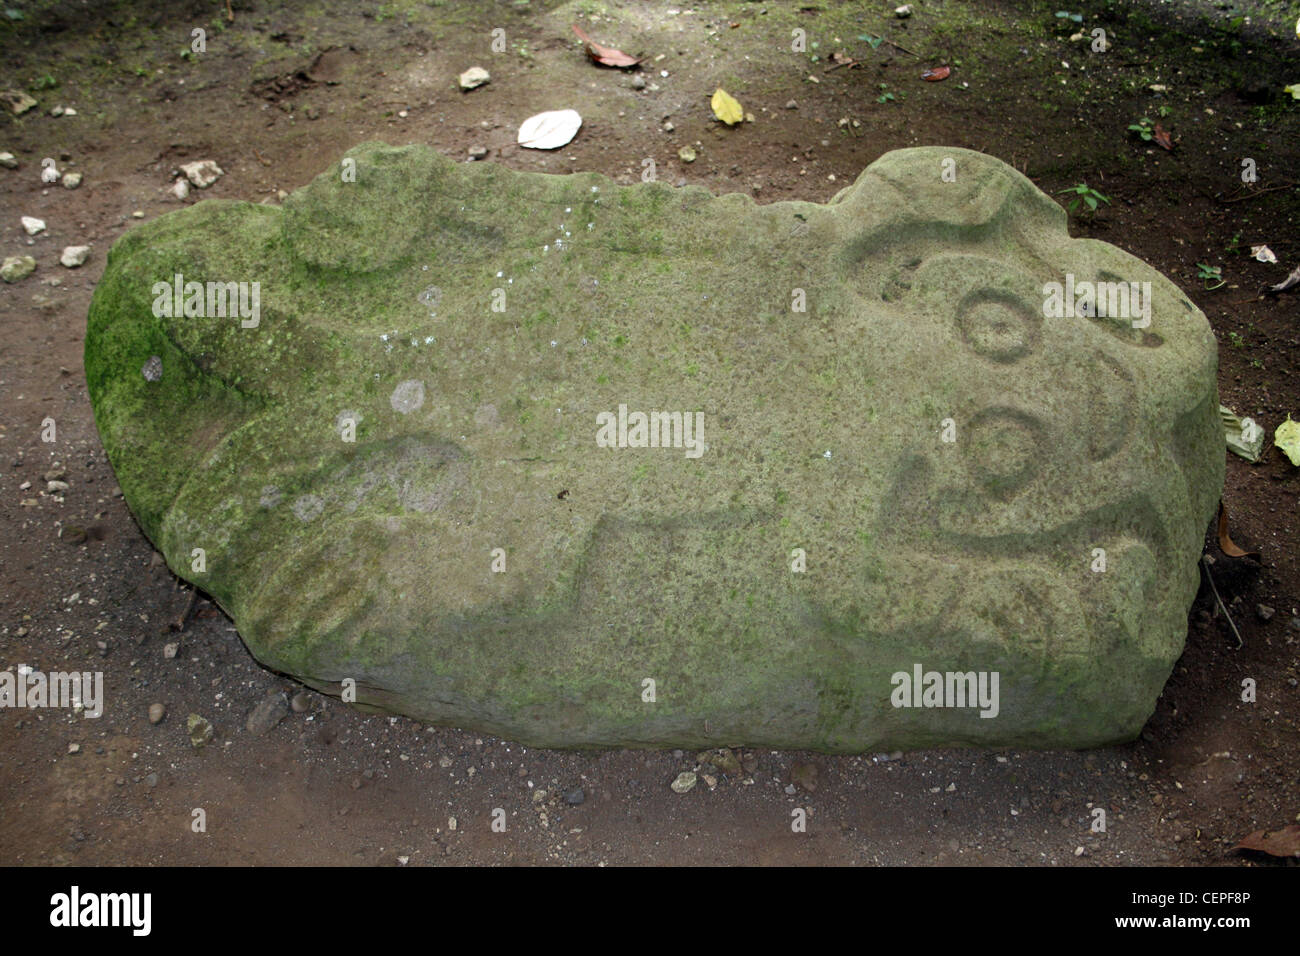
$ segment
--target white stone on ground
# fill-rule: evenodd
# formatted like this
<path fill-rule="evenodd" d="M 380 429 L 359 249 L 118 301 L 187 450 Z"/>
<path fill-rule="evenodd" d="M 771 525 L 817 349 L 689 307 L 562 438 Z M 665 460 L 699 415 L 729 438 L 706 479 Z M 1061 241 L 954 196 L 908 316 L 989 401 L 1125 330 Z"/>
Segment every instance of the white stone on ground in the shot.
<path fill-rule="evenodd" d="M 64 248 L 60 260 L 62 265 L 69 268 L 73 268 L 81 266 L 87 259 L 92 248 L 83 244 L 82 246 L 69 246 Z"/>

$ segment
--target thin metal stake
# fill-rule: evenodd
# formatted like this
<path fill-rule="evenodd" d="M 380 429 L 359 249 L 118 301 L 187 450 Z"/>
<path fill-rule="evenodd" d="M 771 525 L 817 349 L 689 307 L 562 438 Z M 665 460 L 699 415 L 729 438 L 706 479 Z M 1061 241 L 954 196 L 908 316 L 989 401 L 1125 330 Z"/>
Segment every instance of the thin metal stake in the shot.
<path fill-rule="evenodd" d="M 1209 570 L 1209 566 L 1205 559 L 1208 555 L 1203 555 L 1201 564 L 1219 607 L 1228 621 L 1237 640 L 1237 647 L 1240 648 L 1245 645 L 1240 634 L 1216 588 Z"/>

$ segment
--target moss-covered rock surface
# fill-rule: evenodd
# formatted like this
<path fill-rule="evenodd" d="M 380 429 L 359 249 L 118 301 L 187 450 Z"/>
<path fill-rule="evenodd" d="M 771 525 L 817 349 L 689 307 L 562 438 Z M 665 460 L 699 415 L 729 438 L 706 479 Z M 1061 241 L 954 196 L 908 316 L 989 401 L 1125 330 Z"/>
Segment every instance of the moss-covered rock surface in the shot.
<path fill-rule="evenodd" d="M 1172 283 L 1113 245 L 1068 237 L 1064 211 L 1008 165 L 972 151 L 931 147 L 887 153 L 828 204 L 772 203 L 653 183 L 621 188 L 600 175 L 547 176 L 450 161 L 429 148 L 362 144 L 280 207 L 207 200 L 137 228 L 114 244 L 91 306 L 85 363 L 97 424 L 129 505 L 173 570 L 217 599 L 264 664 L 367 705 L 547 746 L 762 746 L 848 751 L 949 744 L 1079 748 L 1137 735 L 1183 647 L 1203 533 L 1223 487 L 1224 443 L 1217 415 L 1216 346 L 1205 318 Z M 996 675 L 997 703 L 940 707 L 898 678 L 920 672 Z M 1124 315 L 1053 313 L 1051 288 L 1101 282 L 1137 292 Z M 638 447 L 637 412 L 696 426 L 653 447 Z"/>

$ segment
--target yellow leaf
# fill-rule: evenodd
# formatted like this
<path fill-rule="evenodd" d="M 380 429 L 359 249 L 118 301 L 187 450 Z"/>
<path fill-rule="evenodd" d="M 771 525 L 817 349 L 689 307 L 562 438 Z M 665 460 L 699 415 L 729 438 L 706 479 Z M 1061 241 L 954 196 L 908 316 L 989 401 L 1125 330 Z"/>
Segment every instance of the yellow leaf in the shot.
<path fill-rule="evenodd" d="M 1288 414 L 1287 420 L 1276 428 L 1274 444 L 1287 455 L 1293 465 L 1300 466 L 1300 422 L 1293 421 Z"/>
<path fill-rule="evenodd" d="M 718 88 L 713 95 L 711 101 L 712 110 L 717 118 L 728 125 L 734 125 L 744 119 L 744 111 L 740 103 L 724 90 Z"/>
<path fill-rule="evenodd" d="M 1297 83 L 1284 87 L 1284 91 L 1291 94 L 1294 99 L 1300 99 L 1300 83 Z"/>

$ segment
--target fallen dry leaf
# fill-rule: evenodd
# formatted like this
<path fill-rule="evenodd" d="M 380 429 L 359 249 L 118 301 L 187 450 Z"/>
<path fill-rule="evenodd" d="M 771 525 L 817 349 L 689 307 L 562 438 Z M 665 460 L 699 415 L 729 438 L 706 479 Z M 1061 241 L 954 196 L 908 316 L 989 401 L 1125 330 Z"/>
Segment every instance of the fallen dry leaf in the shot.
<path fill-rule="evenodd" d="M 945 79 L 950 75 L 950 67 L 946 66 L 937 66 L 939 67 L 930 68 L 924 71 L 921 75 L 922 79 L 933 82 Z"/>
<path fill-rule="evenodd" d="M 1171 138 L 1170 133 L 1166 130 L 1157 122 L 1154 127 L 1153 140 L 1163 148 L 1169 151 L 1173 151 L 1173 144 Z"/>
<path fill-rule="evenodd" d="M 1218 525 L 1218 537 L 1221 549 L 1225 555 L 1232 557 L 1252 557 L 1259 561 L 1260 557 L 1260 552 L 1248 552 L 1242 549 L 1231 540 L 1228 528 L 1228 515 L 1225 506 L 1221 500 L 1219 508 Z"/>
<path fill-rule="evenodd" d="M 595 42 L 576 25 L 571 25 L 574 32 L 583 42 L 588 55 L 594 62 L 605 66 L 624 69 L 634 67 L 640 63 L 640 59 L 631 56 L 617 49 L 604 46 Z"/>
<path fill-rule="evenodd" d="M 1283 282 L 1270 287 L 1268 291 L 1272 293 L 1279 293 L 1300 285 L 1300 266 L 1297 266 Z"/>
<path fill-rule="evenodd" d="M 1278 857 L 1300 857 L 1300 825 L 1292 824 L 1276 830 L 1258 830 L 1244 837 L 1234 848 L 1240 850 L 1252 850 Z"/>
<path fill-rule="evenodd" d="M 1288 413 L 1287 420 L 1279 425 L 1275 431 L 1274 440 L 1274 445 L 1286 455 L 1293 465 L 1300 466 L 1300 422 L 1293 421 Z"/>
<path fill-rule="evenodd" d="M 745 116 L 743 108 L 739 102 L 724 90 L 718 87 L 711 99 L 711 107 L 716 117 L 729 126 L 734 125 L 744 120 Z"/>
<path fill-rule="evenodd" d="M 535 115 L 524 121 L 518 132 L 517 142 L 526 148 L 543 149 L 554 149 L 564 146 L 573 139 L 582 124 L 581 116 L 575 110 L 567 110 L 550 111 Z"/>

